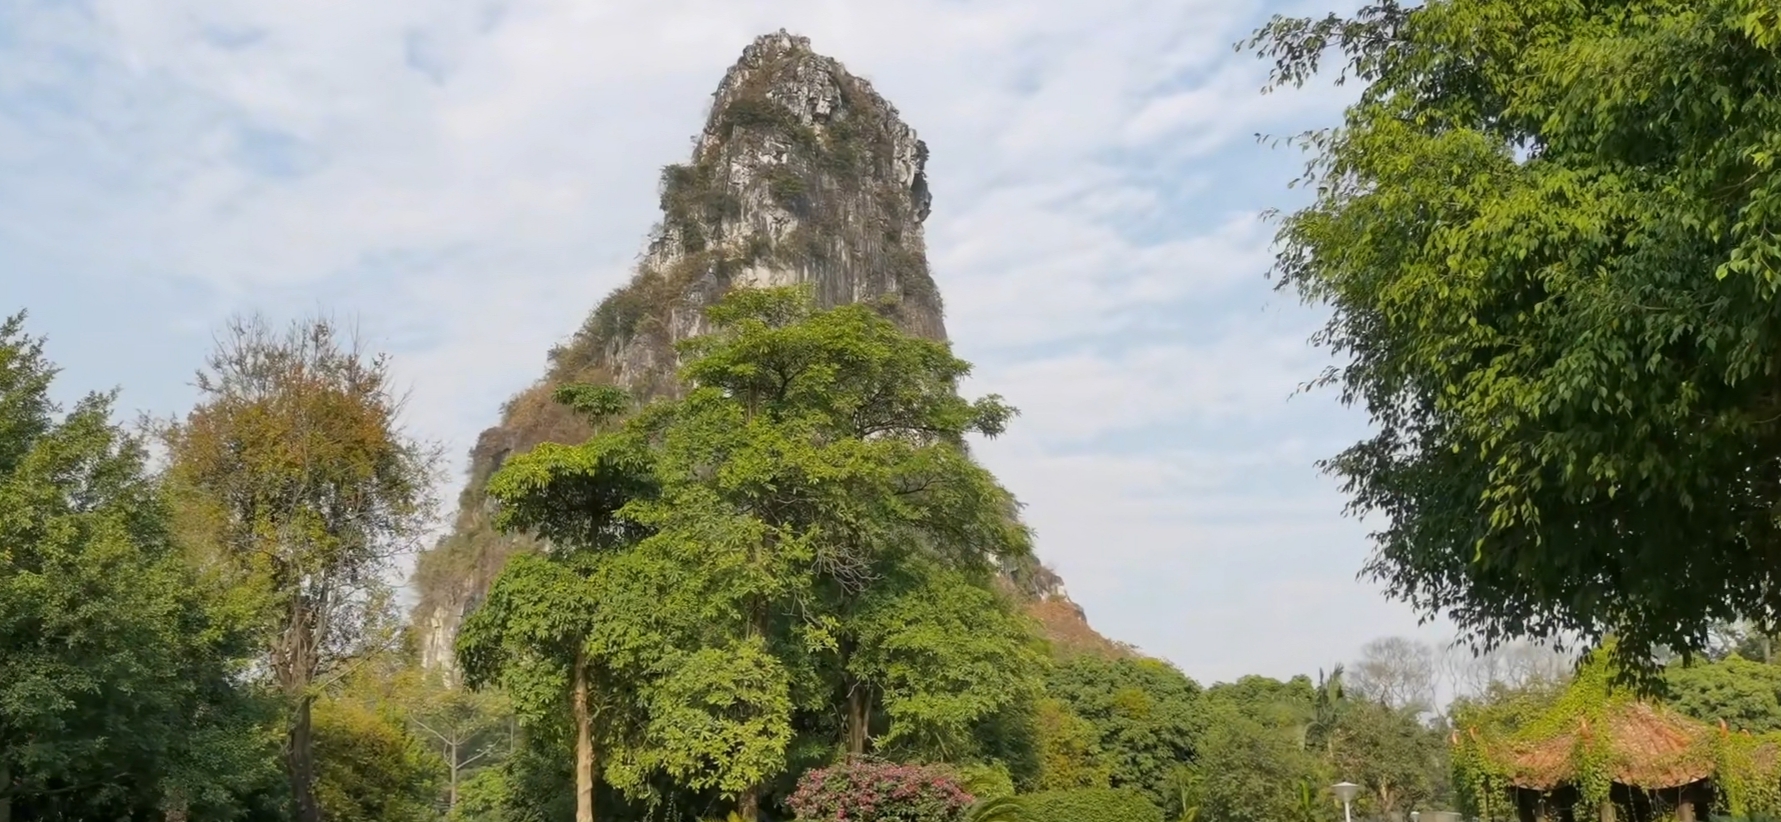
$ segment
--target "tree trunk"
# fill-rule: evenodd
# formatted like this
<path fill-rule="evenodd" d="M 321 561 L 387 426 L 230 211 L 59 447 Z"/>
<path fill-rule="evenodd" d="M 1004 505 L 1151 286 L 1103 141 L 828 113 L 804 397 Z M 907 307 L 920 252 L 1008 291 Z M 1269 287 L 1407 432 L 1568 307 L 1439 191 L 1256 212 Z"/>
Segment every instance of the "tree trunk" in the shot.
<path fill-rule="evenodd" d="M 454 742 L 447 742 L 447 761 L 449 768 L 448 801 L 448 813 L 455 810 L 458 799 L 458 785 L 460 769 L 458 751 L 458 744 Z"/>
<path fill-rule="evenodd" d="M 315 767 L 313 752 L 312 711 L 312 697 L 303 696 L 298 699 L 286 746 L 286 769 L 293 797 L 295 822 L 320 822 L 321 815 L 314 791 Z"/>
<path fill-rule="evenodd" d="M 576 822 L 594 822 L 594 788 L 596 756 L 593 743 L 592 722 L 589 698 L 589 676 L 587 663 L 583 652 L 578 650 L 573 675 L 573 709 L 576 739 L 575 764 L 576 804 Z"/>
<path fill-rule="evenodd" d="M 761 790 L 758 786 L 752 786 L 743 792 L 738 801 L 737 813 L 744 822 L 758 822 Z"/>
<path fill-rule="evenodd" d="M 866 752 L 870 701 L 867 684 L 850 679 L 848 684 L 847 709 L 846 749 L 850 756 L 863 756 Z"/>

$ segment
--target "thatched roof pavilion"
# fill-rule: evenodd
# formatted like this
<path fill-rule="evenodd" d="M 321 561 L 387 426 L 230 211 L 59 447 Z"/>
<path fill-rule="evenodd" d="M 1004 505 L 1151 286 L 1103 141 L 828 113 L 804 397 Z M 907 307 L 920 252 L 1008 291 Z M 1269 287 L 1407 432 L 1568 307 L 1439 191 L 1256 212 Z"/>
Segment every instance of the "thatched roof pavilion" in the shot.
<path fill-rule="evenodd" d="M 1456 764 L 1471 775 L 1474 812 L 1489 819 L 1513 816 L 1523 822 L 1649 822 L 1669 819 L 1696 822 L 1721 809 L 1741 809 L 1756 797 L 1751 788 L 1778 782 L 1776 742 L 1695 720 L 1664 706 L 1612 689 L 1605 663 L 1591 662 L 1544 714 L 1508 734 L 1494 735 L 1472 726 L 1454 734 Z"/>
<path fill-rule="evenodd" d="M 1588 716 L 1580 716 L 1543 738 L 1511 740 L 1495 747 L 1494 755 L 1501 763 L 1521 822 L 1576 822 L 1582 783 L 1592 778 L 1609 780 L 1607 801 L 1596 808 L 1603 821 L 1623 819 L 1641 821 L 1672 816 L 1681 822 L 1706 819 L 1714 799 L 1712 779 L 1717 768 L 1715 739 L 1719 730 L 1660 706 L 1628 701 L 1604 705 L 1593 724 Z"/>

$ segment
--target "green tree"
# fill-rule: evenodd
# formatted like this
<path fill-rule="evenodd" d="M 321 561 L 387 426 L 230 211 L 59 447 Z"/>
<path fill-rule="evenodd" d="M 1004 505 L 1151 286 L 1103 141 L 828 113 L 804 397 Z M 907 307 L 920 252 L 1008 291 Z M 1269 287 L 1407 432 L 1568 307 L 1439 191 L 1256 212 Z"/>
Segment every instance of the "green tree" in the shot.
<path fill-rule="evenodd" d="M 1162 812 L 1140 792 L 1128 789 L 1108 789 L 1103 788 L 1054 791 L 1020 797 L 1024 819 L 1030 822 L 1160 822 L 1165 818 Z"/>
<path fill-rule="evenodd" d="M 1447 772 L 1446 741 L 1441 733 L 1420 722 L 1414 708 L 1395 708 L 1373 702 L 1362 702 L 1348 706 L 1339 717 L 1328 742 L 1329 762 L 1336 777 L 1361 785 L 1364 792 L 1356 807 L 1367 815 L 1396 818 L 1440 797 Z"/>
<path fill-rule="evenodd" d="M 188 415 L 158 428 L 171 460 L 167 472 L 193 524 L 190 534 L 231 570 L 232 581 L 255 600 L 265 661 L 285 702 L 288 718 L 285 765 L 298 822 L 318 822 L 321 812 L 314 796 L 316 772 L 310 714 L 320 686 L 347 662 L 387 643 L 392 634 L 385 572 L 392 556 L 410 547 L 428 517 L 436 453 L 403 433 L 385 357 L 368 355 L 324 320 L 299 321 L 279 333 L 257 318 L 230 322 L 197 380 L 201 401 Z"/>
<path fill-rule="evenodd" d="M 403 717 L 389 707 L 349 697 L 317 700 L 313 713 L 318 768 L 316 784 L 317 803 L 327 819 L 342 822 L 423 822 L 437 818 L 434 804 L 443 763 L 404 727 Z"/>
<path fill-rule="evenodd" d="M 513 718 L 502 693 L 447 686 L 435 675 L 416 671 L 418 681 L 410 686 L 406 715 L 417 736 L 436 751 L 444 771 L 445 807 L 450 814 L 460 802 L 462 785 L 482 770 L 497 763 L 513 746 Z"/>
<path fill-rule="evenodd" d="M 1285 819 L 1303 819 L 1304 804 L 1300 795 L 1301 784 L 1328 785 L 1316 759 L 1302 747 L 1296 728 L 1265 724 L 1231 702 L 1214 702 L 1209 706 L 1206 732 L 1201 738 L 1193 765 L 1194 783 L 1198 789 L 1192 806 L 1199 808 L 1200 818 L 1249 822 L 1274 822 Z"/>
<path fill-rule="evenodd" d="M 558 389 L 555 399 L 582 414 L 601 434 L 573 451 L 543 451 L 529 463 L 523 458 L 491 484 L 491 493 L 515 501 L 501 516 L 504 527 L 525 529 L 545 538 L 542 552 L 514 557 L 497 577 L 484 603 L 468 617 L 459 635 L 457 654 L 468 685 L 479 690 L 497 683 L 506 689 L 520 718 L 535 726 L 546 726 L 566 713 L 572 722 L 576 822 L 591 822 L 596 812 L 596 790 L 603 752 L 616 738 L 621 715 L 634 713 L 629 694 L 618 686 L 619 668 L 602 649 L 634 648 L 636 637 L 624 634 L 630 623 L 603 615 L 622 612 L 626 606 L 619 587 L 603 588 L 615 554 L 630 548 L 649 531 L 616 515 L 630 501 L 657 493 L 645 442 L 611 425 L 630 405 L 623 392 L 614 388 L 570 385 Z M 539 456 L 569 459 L 537 467 Z"/>
<path fill-rule="evenodd" d="M 981 568 L 976 579 L 916 555 L 887 571 L 862 593 L 842 627 L 852 646 L 843 680 L 847 687 L 871 687 L 880 702 L 885 730 L 872 741 L 880 754 L 935 761 L 966 761 L 983 752 L 976 735 L 984 721 L 1038 696 L 1044 684 L 1038 675 L 1043 652 L 1025 620 L 1002 593 L 995 590 Z M 870 706 L 866 700 L 846 699 L 850 711 Z M 850 732 L 865 730 L 867 722 L 849 722 Z M 847 749 L 859 753 L 857 739 Z"/>
<path fill-rule="evenodd" d="M 1274 85 L 1298 85 L 1315 74 L 1329 47 L 1341 50 L 1345 73 L 1366 85 L 1338 127 L 1306 135 L 1313 203 L 1284 219 L 1275 271 L 1282 283 L 1332 312 L 1317 340 L 1347 360 L 1323 379 L 1369 410 L 1376 433 L 1325 464 L 1342 479 L 1354 511 L 1383 514 L 1369 574 L 1425 613 L 1445 615 L 1487 646 L 1512 637 L 1617 636 L 1624 656 L 1647 660 L 1654 647 L 1701 651 L 1713 622 L 1747 616 L 1775 626 L 1781 603 L 1774 553 L 1781 530 L 1773 511 L 1781 475 L 1781 393 L 1774 388 L 1780 362 L 1781 182 L 1781 10 L 1767 0 L 1608 0 L 1439 0 L 1411 8 L 1380 0 L 1350 19 L 1274 19 L 1249 44 L 1275 62 Z"/>
<path fill-rule="evenodd" d="M 963 624 L 952 612 L 911 607 L 962 584 L 986 588 L 997 561 L 1029 551 L 1026 533 L 1013 517 L 1013 500 L 960 447 L 967 433 L 997 434 L 1012 411 L 993 398 L 968 403 L 955 393 L 966 368 L 943 344 L 911 337 L 866 305 L 815 311 L 807 294 L 791 290 L 737 290 L 708 312 L 712 333 L 683 343 L 685 396 L 642 408 L 621 427 L 576 446 L 544 445 L 510 461 L 489 483 L 503 527 L 535 533 L 570 550 L 609 538 L 617 522 L 631 530 L 616 551 L 581 552 L 596 608 L 576 624 L 586 655 L 636 698 L 635 735 L 614 745 L 605 773 L 611 782 L 639 789 L 659 774 L 687 789 L 731 796 L 746 819 L 756 815 L 768 783 L 836 726 L 822 718 L 840 714 L 838 744 L 857 753 L 868 745 L 874 715 L 887 718 L 882 738 L 948 750 L 962 744 L 960 731 L 1019 701 L 1032 657 L 1014 619 L 991 598 L 975 595 L 978 621 L 1006 643 L 935 643 L 936 632 Z M 935 667 L 968 666 L 990 678 L 963 677 Z"/>
<path fill-rule="evenodd" d="M 1099 731 L 1095 726 L 1073 712 L 1067 703 L 1049 695 L 1038 703 L 1035 720 L 1037 725 L 1035 744 L 1039 751 L 1040 768 L 1033 786 L 1035 791 L 1059 791 L 1083 788 L 1110 788 L 1111 768 L 1106 764 Z"/>
<path fill-rule="evenodd" d="M 1327 676 L 1320 669 L 1317 684 L 1312 693 L 1311 718 L 1306 727 L 1306 747 L 1321 749 L 1328 755 L 1338 723 L 1352 705 L 1345 683 L 1345 668 L 1337 664 Z"/>
<path fill-rule="evenodd" d="M 1095 753 L 1090 761 L 1105 767 L 1111 787 L 1136 789 L 1173 818 L 1182 811 L 1177 783 L 1179 770 L 1195 756 L 1196 739 L 1205 728 L 1200 686 L 1165 661 L 1141 658 L 1105 658 L 1084 654 L 1057 665 L 1050 675 L 1046 692 L 1095 729 Z M 1090 775 L 1098 769 L 1092 763 L 1077 766 Z"/>
<path fill-rule="evenodd" d="M 1282 729 L 1302 748 L 1311 746 L 1311 733 L 1321 719 L 1331 720 L 1341 706 L 1328 704 L 1334 697 L 1335 688 L 1326 687 L 1326 693 L 1320 698 L 1319 690 L 1307 676 L 1297 676 L 1285 681 L 1257 675 L 1246 675 L 1231 683 L 1218 683 L 1206 689 L 1202 701 L 1209 706 L 1220 706 L 1238 711 L 1268 727 Z M 1320 701 L 1325 704 L 1324 713 L 1319 712 Z"/>
<path fill-rule="evenodd" d="M 1683 713 L 1711 723 L 1725 722 L 1731 730 L 1764 733 L 1781 730 L 1781 667 L 1755 662 L 1734 655 L 1717 663 L 1672 666 L 1665 674 L 1668 703 Z"/>
<path fill-rule="evenodd" d="M 212 597 L 216 592 L 188 564 L 172 536 L 170 514 L 159 486 L 146 471 L 144 445 L 111 423 L 109 395 L 88 395 L 64 417 L 47 396 L 55 371 L 43 356 L 41 340 L 26 338 L 21 315 L 0 322 L 0 819 L 66 820 L 196 815 L 219 819 L 238 813 L 272 762 L 252 692 L 238 684 L 249 646 Z"/>

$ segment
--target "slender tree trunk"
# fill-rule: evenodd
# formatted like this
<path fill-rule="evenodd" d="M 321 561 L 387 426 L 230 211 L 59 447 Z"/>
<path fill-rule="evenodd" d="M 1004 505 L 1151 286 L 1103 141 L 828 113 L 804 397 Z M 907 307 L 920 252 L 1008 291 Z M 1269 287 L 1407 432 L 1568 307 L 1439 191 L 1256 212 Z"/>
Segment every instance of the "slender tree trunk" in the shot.
<path fill-rule="evenodd" d="M 321 814 L 314 791 L 315 769 L 312 726 L 312 697 L 302 695 L 298 700 L 288 737 L 286 749 L 286 769 L 293 797 L 295 822 L 320 822 Z"/>
<path fill-rule="evenodd" d="M 448 813 L 455 809 L 458 799 L 458 785 L 460 768 L 458 753 L 458 745 L 455 741 L 447 744 L 449 772 L 448 803 Z"/>
<path fill-rule="evenodd" d="M 316 772 L 312 720 L 313 694 L 309 693 L 318 667 L 317 630 L 317 611 L 307 595 L 299 589 L 291 597 L 286 625 L 272 650 L 273 665 L 292 710 L 285 749 L 285 768 L 293 799 L 294 822 L 321 822 L 321 811 L 314 791 Z"/>
<path fill-rule="evenodd" d="M 576 800 L 576 822 L 594 822 L 594 788 L 596 757 L 593 741 L 588 666 L 583 652 L 578 650 L 573 675 L 573 708 L 576 737 L 575 766 Z"/>
<path fill-rule="evenodd" d="M 848 681 L 847 708 L 846 749 L 851 756 L 860 756 L 865 754 L 867 745 L 870 698 L 867 685 L 850 677 Z"/>

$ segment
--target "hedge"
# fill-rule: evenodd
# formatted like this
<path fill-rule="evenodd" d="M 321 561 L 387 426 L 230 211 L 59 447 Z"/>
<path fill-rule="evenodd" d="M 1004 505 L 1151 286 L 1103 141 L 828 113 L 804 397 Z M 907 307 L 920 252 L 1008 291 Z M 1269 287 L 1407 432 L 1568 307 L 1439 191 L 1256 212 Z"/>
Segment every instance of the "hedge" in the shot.
<path fill-rule="evenodd" d="M 1163 811 L 1138 791 L 1127 789 L 1076 789 L 1031 794 L 1022 798 L 1028 822 L 1163 822 Z"/>

